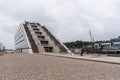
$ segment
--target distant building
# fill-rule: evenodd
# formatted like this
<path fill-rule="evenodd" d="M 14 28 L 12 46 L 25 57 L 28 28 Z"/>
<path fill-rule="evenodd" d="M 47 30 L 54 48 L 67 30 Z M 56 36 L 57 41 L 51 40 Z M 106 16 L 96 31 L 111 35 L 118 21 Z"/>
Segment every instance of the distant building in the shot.
<path fill-rule="evenodd" d="M 44 53 L 49 52 L 56 53 L 65 52 L 69 52 L 68 48 L 53 35 L 45 26 L 42 26 L 38 23 L 24 22 L 26 23 L 20 24 L 20 25 L 17 30 L 16 34 L 15 35 L 15 43 L 16 51 L 22 52 L 35 53 Z"/>
<path fill-rule="evenodd" d="M 116 42 L 120 42 L 120 35 L 118 38 L 114 38 L 109 41 Z"/>
<path fill-rule="evenodd" d="M 0 52 L 1 52 L 5 51 L 5 47 L 1 42 L 0 44 Z"/>

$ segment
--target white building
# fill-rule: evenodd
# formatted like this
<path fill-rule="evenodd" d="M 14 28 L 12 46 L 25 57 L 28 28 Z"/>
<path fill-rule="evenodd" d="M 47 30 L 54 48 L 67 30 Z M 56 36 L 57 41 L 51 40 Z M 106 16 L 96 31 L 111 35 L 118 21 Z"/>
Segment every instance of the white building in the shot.
<path fill-rule="evenodd" d="M 38 23 L 24 22 L 26 23 L 21 24 L 18 28 L 15 35 L 15 43 L 16 51 L 22 52 L 37 53 L 43 53 L 50 52 L 55 53 L 70 52 L 67 47 L 54 36 L 45 26 L 42 26 Z"/>
<path fill-rule="evenodd" d="M 20 25 L 17 30 L 15 36 L 15 46 L 16 50 L 21 51 L 19 52 L 24 52 L 22 51 L 26 52 L 33 53 L 32 50 L 31 46 L 28 39 L 25 29 L 23 25 L 24 24 L 20 24 Z"/>
<path fill-rule="evenodd" d="M 3 52 L 5 50 L 5 46 L 1 43 L 0 44 L 0 52 Z"/>

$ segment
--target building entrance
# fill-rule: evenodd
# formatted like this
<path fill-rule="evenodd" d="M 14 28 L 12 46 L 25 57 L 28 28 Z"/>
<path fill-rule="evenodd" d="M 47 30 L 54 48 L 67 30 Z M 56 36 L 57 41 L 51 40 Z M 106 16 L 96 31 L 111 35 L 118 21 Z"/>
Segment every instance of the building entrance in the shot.
<path fill-rule="evenodd" d="M 53 52 L 53 47 L 44 47 L 46 53 L 47 52 Z"/>

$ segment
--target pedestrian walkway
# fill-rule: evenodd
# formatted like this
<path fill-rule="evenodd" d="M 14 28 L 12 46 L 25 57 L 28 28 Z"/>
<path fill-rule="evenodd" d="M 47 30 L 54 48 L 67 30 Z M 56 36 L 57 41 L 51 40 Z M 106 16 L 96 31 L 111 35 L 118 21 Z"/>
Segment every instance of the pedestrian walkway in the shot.
<path fill-rule="evenodd" d="M 82 60 L 73 59 L 58 57 L 42 55 L 32 54 L 27 53 L 25 54 L 17 53 L 19 54 L 16 53 L 12 54 L 5 54 L 4 56 L 0 56 L 0 80 L 120 80 L 120 65 L 110 64 L 103 63 L 97 62 L 88 61 Z M 65 56 L 64 54 L 63 56 Z"/>
<path fill-rule="evenodd" d="M 50 54 L 43 54 L 41 55 L 46 55 L 53 56 L 62 57 L 74 59 L 85 60 L 99 62 L 108 63 L 112 64 L 116 64 L 120 65 L 120 57 L 111 57 L 106 55 L 94 54 L 86 54 L 82 56 L 81 56 L 78 54 L 72 54 L 74 55 L 68 54 L 54 54 L 48 53 Z"/>

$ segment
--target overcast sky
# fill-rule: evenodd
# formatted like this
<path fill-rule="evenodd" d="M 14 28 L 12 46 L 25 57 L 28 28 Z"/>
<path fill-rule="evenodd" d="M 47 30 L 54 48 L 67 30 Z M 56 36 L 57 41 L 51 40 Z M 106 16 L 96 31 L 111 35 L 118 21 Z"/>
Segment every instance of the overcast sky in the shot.
<path fill-rule="evenodd" d="M 39 22 L 43 25 L 46 25 L 49 30 L 53 32 L 61 41 L 65 42 L 69 41 L 82 40 L 90 40 L 89 37 L 89 32 L 88 30 L 90 29 L 94 35 L 96 41 L 97 40 L 104 40 L 116 37 L 120 35 L 120 0 L 0 0 L 0 41 L 4 43 L 5 44 L 7 48 L 13 48 L 14 46 L 14 36 L 16 29 L 20 23 L 24 22 L 25 21 L 34 21 Z"/>

